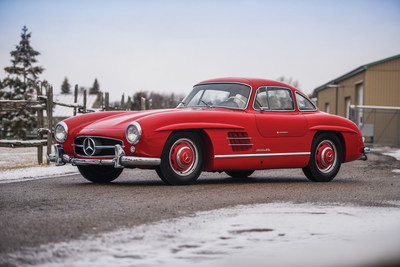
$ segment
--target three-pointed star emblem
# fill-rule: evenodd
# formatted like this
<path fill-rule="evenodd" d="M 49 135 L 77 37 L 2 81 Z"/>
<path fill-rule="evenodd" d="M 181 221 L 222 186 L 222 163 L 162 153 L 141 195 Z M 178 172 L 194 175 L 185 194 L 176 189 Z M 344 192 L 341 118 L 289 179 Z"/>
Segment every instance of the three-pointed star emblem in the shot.
<path fill-rule="evenodd" d="M 83 149 L 84 153 L 88 156 L 93 156 L 95 154 L 96 146 L 95 148 L 95 143 L 93 139 L 88 137 L 89 138 L 85 138 L 83 142 Z"/>

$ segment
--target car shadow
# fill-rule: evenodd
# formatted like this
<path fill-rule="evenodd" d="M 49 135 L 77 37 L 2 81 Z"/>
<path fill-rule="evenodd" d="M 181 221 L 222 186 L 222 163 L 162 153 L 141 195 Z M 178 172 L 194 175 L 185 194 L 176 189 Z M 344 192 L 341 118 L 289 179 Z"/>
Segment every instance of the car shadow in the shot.
<path fill-rule="evenodd" d="M 331 182 L 325 183 L 317 183 L 309 181 L 307 178 L 299 176 L 270 176 L 266 177 L 262 176 L 258 176 L 243 178 L 233 178 L 229 176 L 224 176 L 220 177 L 200 177 L 194 184 L 188 185 L 184 185 L 182 186 L 211 185 L 218 185 L 247 184 L 310 184 L 310 186 L 316 185 L 339 184 L 343 184 L 359 183 L 356 181 L 344 178 L 339 178 Z M 100 184 L 86 183 L 81 184 L 84 185 L 115 186 L 113 187 L 122 186 L 171 186 L 166 184 L 162 180 L 155 176 L 151 178 L 146 179 L 134 178 L 124 178 L 120 180 L 116 180 L 110 183 Z"/>

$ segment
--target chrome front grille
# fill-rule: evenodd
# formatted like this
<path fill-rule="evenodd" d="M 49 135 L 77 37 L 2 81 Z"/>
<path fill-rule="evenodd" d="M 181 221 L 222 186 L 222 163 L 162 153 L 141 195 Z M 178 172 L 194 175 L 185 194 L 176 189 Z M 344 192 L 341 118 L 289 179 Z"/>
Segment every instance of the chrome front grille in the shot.
<path fill-rule="evenodd" d="M 91 136 L 80 136 L 76 137 L 73 144 L 75 153 L 79 156 L 88 157 L 113 157 L 115 153 L 115 145 L 121 145 L 123 148 L 123 141 L 121 140 L 103 137 Z"/>

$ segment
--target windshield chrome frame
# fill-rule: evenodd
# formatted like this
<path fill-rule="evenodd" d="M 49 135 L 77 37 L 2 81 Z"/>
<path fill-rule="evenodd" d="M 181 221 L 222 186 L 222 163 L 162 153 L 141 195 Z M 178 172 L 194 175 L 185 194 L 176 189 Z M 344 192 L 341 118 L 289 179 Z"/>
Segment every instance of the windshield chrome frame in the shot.
<path fill-rule="evenodd" d="M 210 108 L 222 108 L 240 110 L 246 110 L 249 106 L 250 101 L 252 97 L 252 95 L 253 89 L 251 85 L 245 83 L 237 82 L 210 82 L 208 83 L 200 83 L 193 86 L 192 90 L 197 86 L 203 85 L 222 84 L 237 84 L 247 86 L 250 88 L 249 96 L 246 103 L 246 106 L 242 108 L 229 107 L 219 106 L 214 106 L 209 107 L 205 105 L 203 105 L 187 107 L 185 101 L 184 101 L 186 98 L 190 93 L 180 102 L 183 103 L 183 107 L 176 107 L 179 108 L 205 108 L 203 107 Z"/>

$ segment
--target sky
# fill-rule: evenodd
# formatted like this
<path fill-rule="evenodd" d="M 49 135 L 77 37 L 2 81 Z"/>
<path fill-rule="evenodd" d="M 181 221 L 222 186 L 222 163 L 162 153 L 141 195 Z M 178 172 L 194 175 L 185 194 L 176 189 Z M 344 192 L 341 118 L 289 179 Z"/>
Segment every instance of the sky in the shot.
<path fill-rule="evenodd" d="M 307 93 L 319 86 L 362 65 L 394 55 L 400 54 L 400 0 L 338 0 L 334 1 L 320 0 L 258 0 L 216 0 L 212 1 L 146 0 L 141 1 L 129 0 L 99 1 L 89 0 L 0 0 L 0 80 L 6 76 L 4 68 L 10 65 L 10 53 L 20 41 L 21 29 L 25 24 L 32 33 L 31 46 L 42 54 L 37 57 L 40 66 L 46 69 L 40 77 L 50 82 L 56 93 L 61 91 L 61 84 L 66 76 L 72 85 L 91 87 L 96 77 L 102 91 L 109 92 L 111 99 L 119 100 L 123 92 L 128 97 L 141 90 L 163 93 L 187 94 L 195 83 L 212 78 L 225 77 L 251 77 L 273 79 L 283 76 L 298 81 L 300 89 Z"/>

